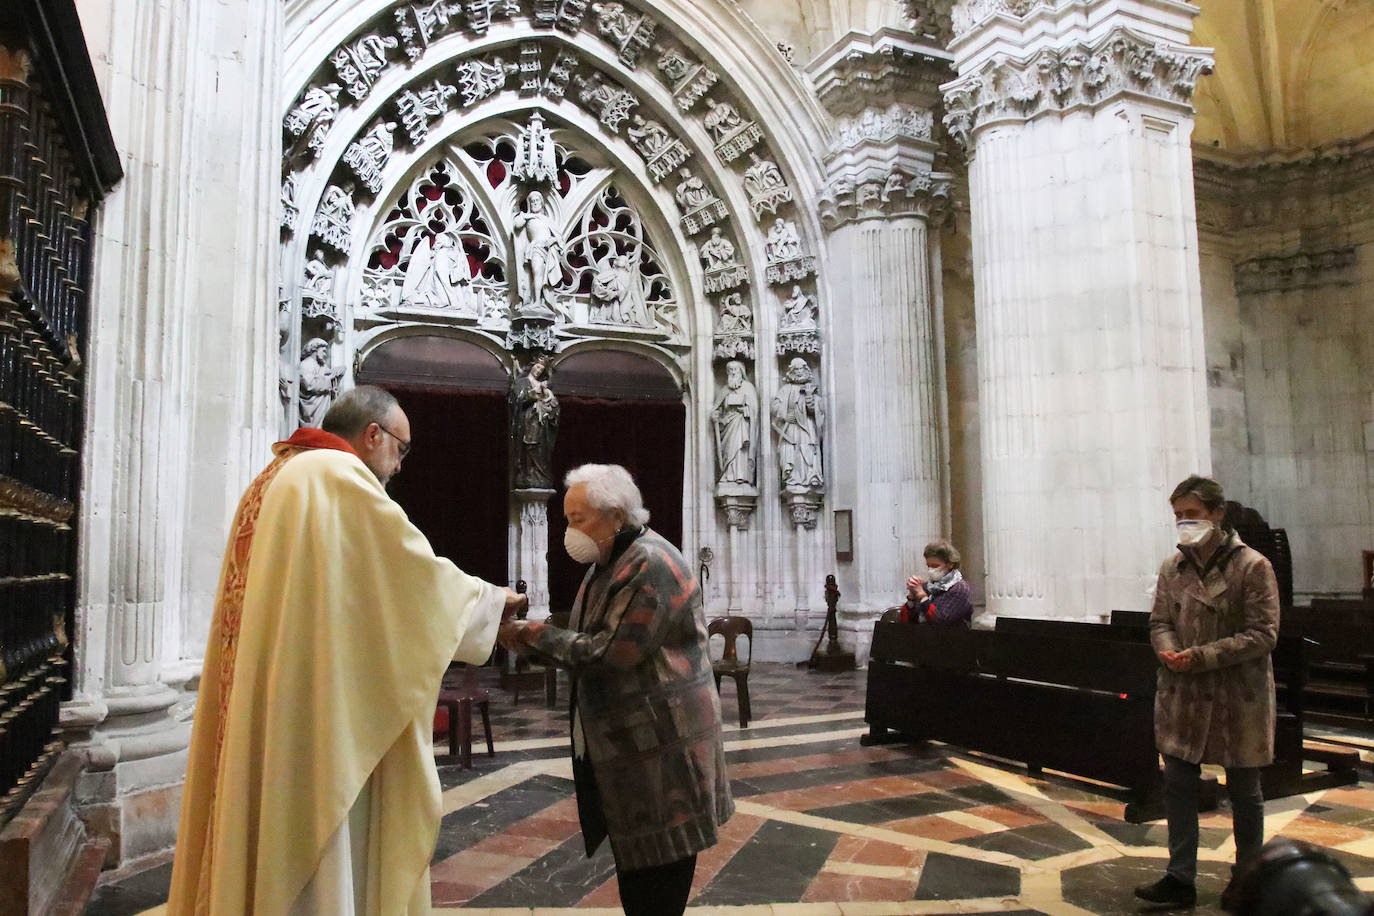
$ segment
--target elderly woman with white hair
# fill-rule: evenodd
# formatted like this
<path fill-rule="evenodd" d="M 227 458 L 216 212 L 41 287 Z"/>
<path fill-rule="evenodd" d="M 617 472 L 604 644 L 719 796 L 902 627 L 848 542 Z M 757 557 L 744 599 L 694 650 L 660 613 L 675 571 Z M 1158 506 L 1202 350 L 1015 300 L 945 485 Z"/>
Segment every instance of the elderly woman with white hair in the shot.
<path fill-rule="evenodd" d="M 637 486 L 623 466 L 588 464 L 572 470 L 565 479 L 566 550 L 574 560 L 590 565 L 573 606 L 568 629 L 514 619 L 502 625 L 499 640 L 509 650 L 569 669 L 572 679 L 573 768 L 580 821 L 589 857 L 607 836 L 614 854 L 622 903 L 626 916 L 671 916 L 685 911 L 698 853 L 716 843 L 718 827 L 734 813 L 725 769 L 719 699 L 714 686 L 701 591 L 690 568 L 676 547 L 647 527 L 648 514 Z"/>

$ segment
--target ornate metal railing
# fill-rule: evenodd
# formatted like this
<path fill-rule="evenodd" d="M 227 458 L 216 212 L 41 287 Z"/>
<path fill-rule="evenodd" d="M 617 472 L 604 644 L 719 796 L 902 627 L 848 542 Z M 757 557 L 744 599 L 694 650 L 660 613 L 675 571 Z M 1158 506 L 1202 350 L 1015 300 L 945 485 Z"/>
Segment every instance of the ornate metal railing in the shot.
<path fill-rule="evenodd" d="M 75 593 L 75 539 L 72 527 L 78 494 L 82 417 L 81 359 L 89 294 L 91 227 L 87 216 L 119 169 L 109 143 L 104 170 L 92 168 L 91 137 L 73 93 L 95 92 L 95 109 L 101 111 L 95 141 L 108 141 L 108 132 L 81 36 L 68 2 L 47 7 L 21 0 L 0 15 L 0 826 L 16 812 L 60 753 L 59 706 L 67 694 Z"/>

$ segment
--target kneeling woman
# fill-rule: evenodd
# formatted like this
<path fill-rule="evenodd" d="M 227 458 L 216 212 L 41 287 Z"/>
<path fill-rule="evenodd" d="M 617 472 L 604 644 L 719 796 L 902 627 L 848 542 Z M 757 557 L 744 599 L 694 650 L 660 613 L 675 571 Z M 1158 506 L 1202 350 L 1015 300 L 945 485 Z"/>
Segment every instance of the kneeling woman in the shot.
<path fill-rule="evenodd" d="M 907 601 L 901 608 L 901 621 L 915 623 L 919 622 L 970 627 L 973 609 L 970 591 L 959 570 L 961 555 L 948 541 L 938 540 L 928 544 L 922 552 L 929 572 L 925 578 L 915 574 L 907 580 Z"/>

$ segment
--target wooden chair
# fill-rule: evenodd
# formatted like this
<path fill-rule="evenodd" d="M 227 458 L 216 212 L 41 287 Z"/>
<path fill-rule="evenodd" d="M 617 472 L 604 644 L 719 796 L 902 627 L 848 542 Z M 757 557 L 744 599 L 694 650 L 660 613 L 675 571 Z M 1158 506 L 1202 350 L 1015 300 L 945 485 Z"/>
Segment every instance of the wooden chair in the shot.
<path fill-rule="evenodd" d="M 728 616 L 714 619 L 708 624 L 708 635 L 721 635 L 724 639 L 724 650 L 721 658 L 712 662 L 714 678 L 718 692 L 723 678 L 730 677 L 735 681 L 739 707 L 739 726 L 746 729 L 751 715 L 751 709 L 747 683 L 752 656 L 752 623 L 748 618 L 740 616 Z M 737 649 L 737 641 L 741 636 L 748 639 L 747 655 L 744 661 L 740 660 Z"/>
<path fill-rule="evenodd" d="M 448 683 L 448 673 L 439 692 L 437 705 L 447 711 L 447 726 L 449 754 L 436 756 L 436 765 L 450 765 L 455 762 L 468 769 L 472 769 L 472 713 L 474 704 L 480 712 L 489 756 L 495 756 L 489 712 L 490 692 L 478 685 L 476 667 L 454 662 L 449 669 L 450 674 L 457 669 L 462 672 L 457 684 Z"/>

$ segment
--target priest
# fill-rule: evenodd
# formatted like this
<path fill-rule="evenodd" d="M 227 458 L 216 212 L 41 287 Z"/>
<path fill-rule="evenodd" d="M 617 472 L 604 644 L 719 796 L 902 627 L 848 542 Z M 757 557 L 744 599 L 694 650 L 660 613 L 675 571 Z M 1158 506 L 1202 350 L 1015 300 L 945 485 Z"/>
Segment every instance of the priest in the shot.
<path fill-rule="evenodd" d="M 275 458 L 244 493 L 232 524 L 199 688 L 168 908 L 170 916 L 267 916 L 271 914 L 351 916 L 429 913 L 429 866 L 439 827 L 442 800 L 431 747 L 432 716 L 442 675 L 451 659 L 480 664 L 490 653 L 502 615 L 516 611 L 523 597 L 472 577 L 439 556 L 384 489 L 411 447 L 409 422 L 393 396 L 378 388 L 361 385 L 342 396 L 325 415 L 322 429 L 303 428 L 273 448 Z"/>

